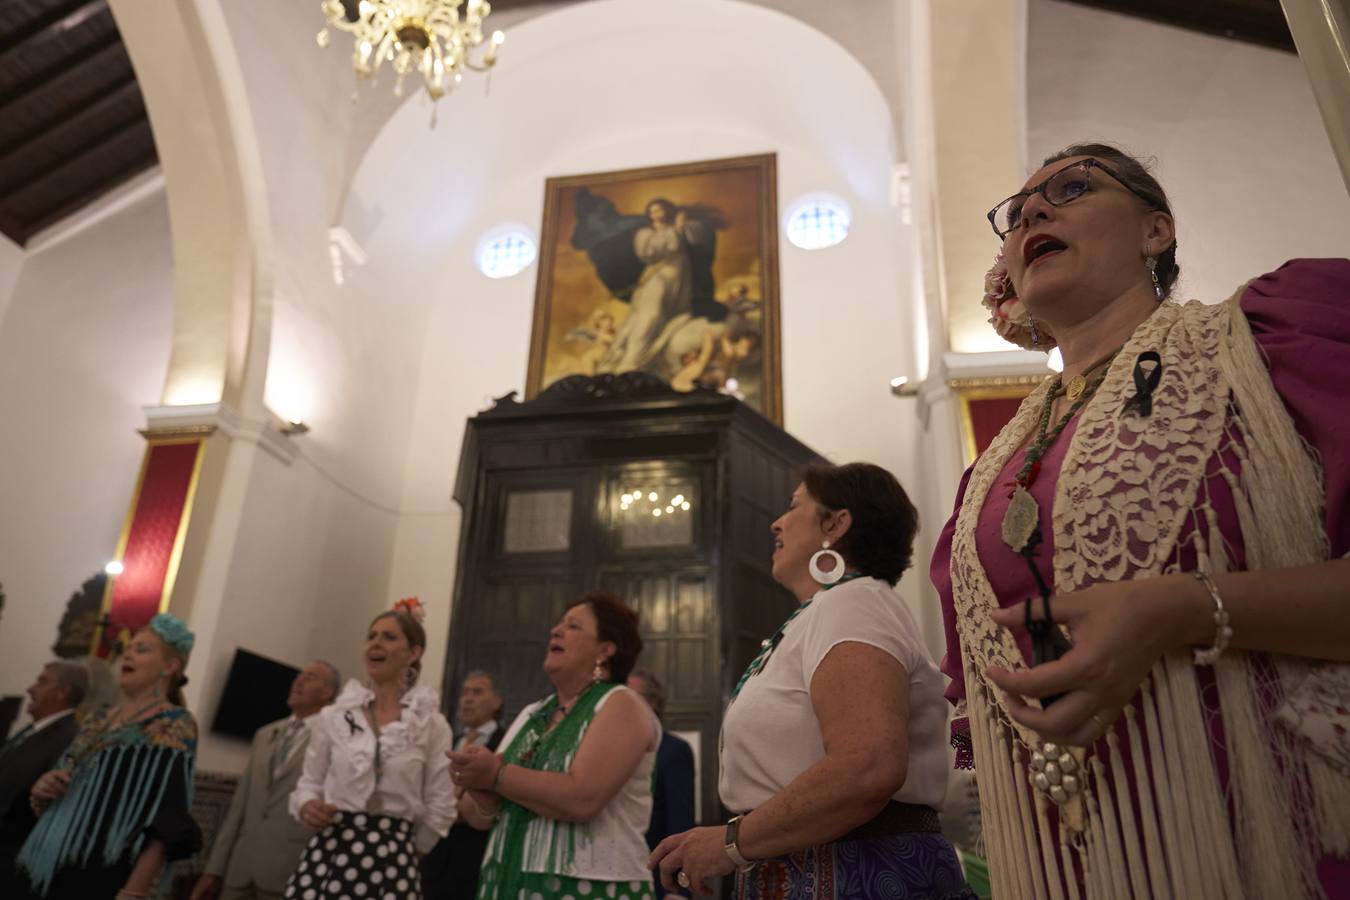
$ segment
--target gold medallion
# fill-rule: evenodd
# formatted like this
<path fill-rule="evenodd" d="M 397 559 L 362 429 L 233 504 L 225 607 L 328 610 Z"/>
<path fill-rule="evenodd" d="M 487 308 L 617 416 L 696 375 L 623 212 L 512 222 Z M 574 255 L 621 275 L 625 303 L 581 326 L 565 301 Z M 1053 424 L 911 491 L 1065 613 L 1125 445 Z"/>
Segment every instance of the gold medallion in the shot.
<path fill-rule="evenodd" d="M 1037 502 L 1023 486 L 1018 485 L 1015 489 L 1008 508 L 1002 522 L 1002 537 L 1006 544 L 1015 552 L 1021 553 L 1038 526 L 1039 518 L 1039 508 Z"/>
<path fill-rule="evenodd" d="M 1087 379 L 1081 374 L 1072 377 L 1069 382 L 1066 391 L 1067 398 L 1071 402 L 1077 401 L 1083 394 L 1087 386 Z"/>

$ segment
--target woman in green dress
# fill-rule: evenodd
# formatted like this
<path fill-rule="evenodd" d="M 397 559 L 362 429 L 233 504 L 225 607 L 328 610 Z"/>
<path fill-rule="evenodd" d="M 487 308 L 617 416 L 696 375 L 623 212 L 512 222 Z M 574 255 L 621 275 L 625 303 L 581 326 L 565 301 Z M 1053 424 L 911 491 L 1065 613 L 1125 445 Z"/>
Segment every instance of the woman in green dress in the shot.
<path fill-rule="evenodd" d="M 479 882 L 479 900 L 514 900 L 521 894 L 550 898 L 599 896 L 619 900 L 652 900 L 644 834 L 650 818 L 652 773 L 661 733 L 660 724 L 643 699 L 624 685 L 641 649 L 636 614 L 614 595 L 596 592 L 584 595 L 552 629 L 543 667 L 556 693 L 525 707 L 505 735 L 500 756 L 476 745 L 450 755 L 453 780 L 466 791 L 459 804 L 460 817 L 479 828 L 492 827 Z"/>

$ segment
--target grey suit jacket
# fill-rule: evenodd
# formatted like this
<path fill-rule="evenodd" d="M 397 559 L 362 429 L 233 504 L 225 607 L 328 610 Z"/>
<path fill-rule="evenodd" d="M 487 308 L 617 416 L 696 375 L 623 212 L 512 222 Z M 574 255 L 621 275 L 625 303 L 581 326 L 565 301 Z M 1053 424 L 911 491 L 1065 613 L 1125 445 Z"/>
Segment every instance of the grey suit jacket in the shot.
<path fill-rule="evenodd" d="M 303 731 L 274 783 L 269 772 L 271 756 L 286 720 L 280 720 L 260 728 L 254 737 L 249 760 L 212 847 L 204 873 L 223 877 L 225 886 L 242 887 L 252 884 L 270 892 L 283 893 L 290 874 L 295 870 L 309 837 L 304 828 L 288 814 L 288 799 L 302 772 L 308 731 Z"/>

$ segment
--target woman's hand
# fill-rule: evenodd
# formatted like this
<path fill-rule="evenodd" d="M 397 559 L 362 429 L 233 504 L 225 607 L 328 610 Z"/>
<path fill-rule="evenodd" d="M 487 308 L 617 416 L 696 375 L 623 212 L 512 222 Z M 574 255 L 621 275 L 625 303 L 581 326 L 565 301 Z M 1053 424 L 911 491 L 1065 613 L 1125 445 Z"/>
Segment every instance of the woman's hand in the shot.
<path fill-rule="evenodd" d="M 696 828 L 665 838 L 649 856 L 648 868 L 659 868 L 662 885 L 668 890 L 677 892 L 682 886 L 676 880 L 678 872 L 683 871 L 688 878 L 690 890 L 696 895 L 712 895 L 715 889 L 706 882 L 710 879 L 716 879 L 734 872 L 736 867 L 725 850 L 725 829 L 718 826 Z"/>
<path fill-rule="evenodd" d="M 331 825 L 338 808 L 334 804 L 325 803 L 318 799 L 311 799 L 301 807 L 299 818 L 303 825 L 313 832 L 318 832 Z"/>
<path fill-rule="evenodd" d="M 473 744 L 460 751 L 447 751 L 447 756 L 450 760 L 452 779 L 456 785 L 469 790 L 491 790 L 499 768 L 505 765 L 504 761 L 494 752 L 479 744 Z"/>
<path fill-rule="evenodd" d="M 38 778 L 31 789 L 30 798 L 36 803 L 44 806 L 64 796 L 68 788 L 71 777 L 71 771 L 63 769 L 56 769 L 47 772 Z"/>
<path fill-rule="evenodd" d="M 1068 626 L 1074 646 L 1059 659 L 1016 672 L 991 666 L 985 674 L 1006 694 L 1008 712 L 1015 720 L 1037 732 L 1045 740 L 1072 746 L 1086 746 L 1102 736 L 1114 723 L 1155 664 L 1169 650 L 1196 642 L 1191 633 L 1212 614 L 1205 589 L 1189 575 L 1175 575 L 1096 585 L 1074 593 L 1052 596 L 1049 603 L 1053 621 Z M 1026 602 L 993 612 L 993 621 L 1020 634 L 1026 622 Z M 1030 599 L 1032 620 L 1044 621 L 1046 604 L 1039 598 Z M 1039 698 L 1063 694 L 1052 706 L 1043 708 L 1026 703 L 1024 698 Z"/>

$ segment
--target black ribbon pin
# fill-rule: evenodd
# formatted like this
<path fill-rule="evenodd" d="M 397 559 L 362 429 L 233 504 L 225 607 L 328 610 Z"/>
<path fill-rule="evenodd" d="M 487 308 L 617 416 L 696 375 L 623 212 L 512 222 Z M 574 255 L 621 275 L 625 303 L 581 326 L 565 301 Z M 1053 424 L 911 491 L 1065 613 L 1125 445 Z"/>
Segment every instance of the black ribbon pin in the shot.
<path fill-rule="evenodd" d="M 1156 351 L 1149 350 L 1139 354 L 1134 365 L 1133 376 L 1136 393 L 1126 401 L 1124 408 L 1125 412 L 1134 411 L 1144 418 L 1152 415 L 1152 395 L 1160 383 L 1163 370 L 1160 354 Z M 1144 363 L 1155 363 L 1151 370 L 1145 372 Z"/>
<path fill-rule="evenodd" d="M 363 727 L 357 722 L 351 710 L 344 712 L 344 719 L 350 730 L 350 734 L 353 735 L 364 731 Z"/>

